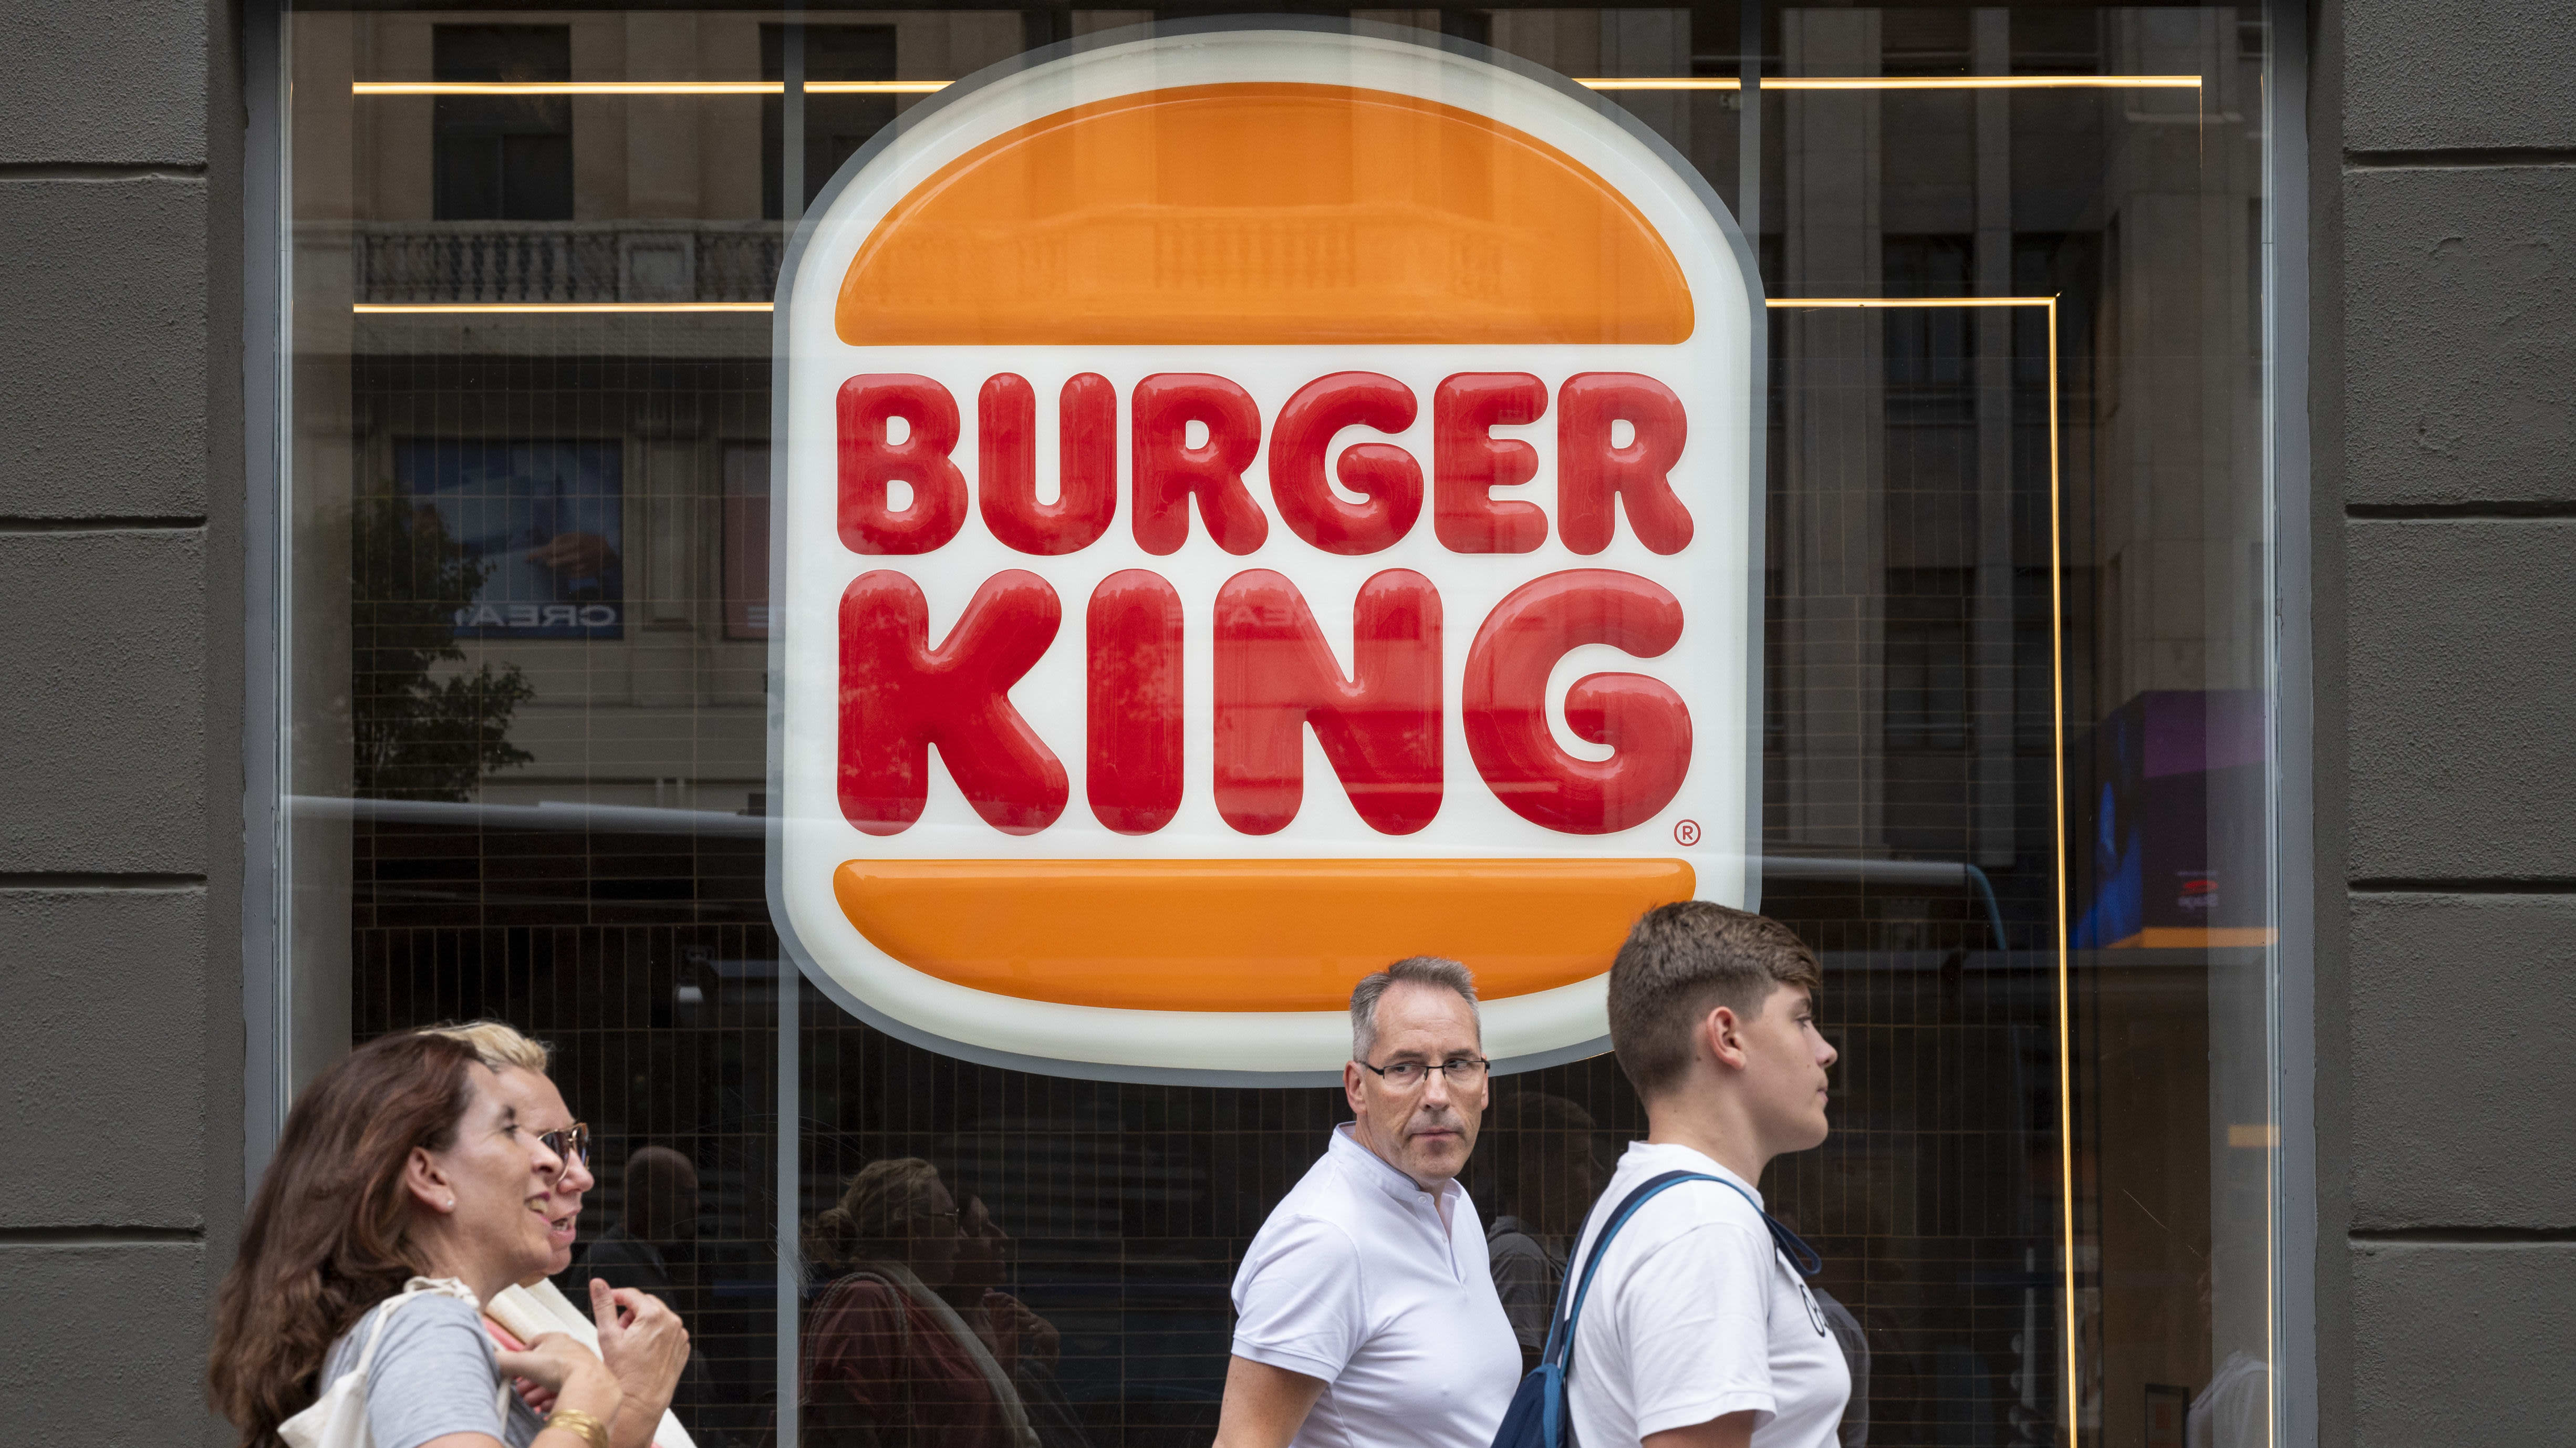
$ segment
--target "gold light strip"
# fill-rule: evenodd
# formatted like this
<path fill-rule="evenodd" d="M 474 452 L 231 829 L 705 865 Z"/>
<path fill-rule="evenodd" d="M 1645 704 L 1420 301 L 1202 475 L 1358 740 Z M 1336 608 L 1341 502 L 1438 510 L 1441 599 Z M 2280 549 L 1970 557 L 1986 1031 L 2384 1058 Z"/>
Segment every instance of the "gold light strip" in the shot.
<path fill-rule="evenodd" d="M 1868 298 L 1864 297 L 1769 299 L 1765 306 L 1774 309 L 1883 309 L 2055 307 L 2055 297 L 2006 297 Z"/>
<path fill-rule="evenodd" d="M 1762 91 L 1917 91 L 2063 89 L 2200 89 L 2205 84 L 2201 76 L 2171 75 L 2094 75 L 2038 76 L 1981 75 L 1941 77 L 1765 77 L 1759 82 Z M 1741 78 L 1695 77 L 1578 77 L 1576 83 L 1600 91 L 1740 91 Z"/>
<path fill-rule="evenodd" d="M 2069 862 L 2065 797 L 2065 713 L 2062 509 L 2060 490 L 2057 315 L 2053 296 L 2047 305 L 2048 378 L 2051 503 L 2050 518 L 2052 629 L 2052 720 L 2055 762 L 2054 821 L 2058 877 L 2055 895 L 2059 964 L 2058 989 L 2062 1199 L 2064 1218 L 2064 1282 L 2069 1446 L 2074 1448 L 2079 1433 L 2081 1392 L 2078 1365 L 2074 1158 L 2071 1093 L 2071 1014 L 2067 896 Z"/>
<path fill-rule="evenodd" d="M 783 96 L 783 81 L 601 81 L 523 82 L 353 81 L 352 94 L 369 96 Z M 2179 75 L 2073 75 L 2065 76 L 1851 77 L 1787 77 L 1762 79 L 1764 91 L 1922 91 L 2060 89 L 2201 89 L 2203 77 Z M 1741 79 L 1685 77 L 1587 77 L 1575 82 L 1597 91 L 1738 91 Z M 951 84 L 941 80 L 897 80 L 893 81 L 808 81 L 804 88 L 808 94 L 930 94 Z"/>
<path fill-rule="evenodd" d="M 776 96 L 784 94 L 783 81 L 581 81 L 559 82 L 459 82 L 353 81 L 353 95 L 404 96 Z M 810 94 L 929 94 L 943 89 L 951 82 L 940 80 L 887 81 L 808 81 L 803 88 Z"/>
<path fill-rule="evenodd" d="M 353 311 L 361 315 L 510 313 L 541 314 L 734 312 L 763 314 L 774 310 L 771 302 L 741 301 L 737 302 L 591 303 L 480 303 L 354 304 Z M 1766 306 L 1773 309 L 1854 309 L 2055 307 L 2054 297 L 1937 297 L 1933 298 L 1820 298 L 1768 299 Z"/>
<path fill-rule="evenodd" d="M 353 304 L 353 313 L 359 315 L 589 315 L 715 313 L 770 313 L 774 305 L 769 302 L 686 302 L 638 303 L 483 303 Z"/>
<path fill-rule="evenodd" d="M 2078 1327 L 2071 1047 L 2071 967 L 2066 890 L 2069 865 L 2065 791 L 2065 702 L 2062 500 L 2057 301 L 2056 297 L 1808 298 L 1766 300 L 1771 309 L 2040 308 L 2046 312 L 2052 633 L 2053 812 L 2057 965 L 2058 1071 L 2061 1148 L 2062 1278 L 2066 1369 L 2067 1444 L 2076 1448 L 2081 1412 Z"/>

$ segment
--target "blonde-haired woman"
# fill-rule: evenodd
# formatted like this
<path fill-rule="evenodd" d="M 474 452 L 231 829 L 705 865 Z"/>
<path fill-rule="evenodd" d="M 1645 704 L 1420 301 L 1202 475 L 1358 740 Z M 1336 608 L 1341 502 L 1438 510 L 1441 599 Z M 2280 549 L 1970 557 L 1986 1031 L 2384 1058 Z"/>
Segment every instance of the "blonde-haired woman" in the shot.
<path fill-rule="evenodd" d="M 570 1268 L 584 1194 L 595 1185 L 587 1127 L 576 1121 L 549 1075 L 550 1048 L 502 1021 L 480 1020 L 423 1029 L 419 1034 L 451 1040 L 472 1050 L 482 1065 L 518 1088 L 532 1131 L 560 1134 L 568 1149 L 546 1209 L 550 1249 L 547 1265 L 482 1303 L 484 1328 L 500 1349 L 511 1352 L 549 1333 L 569 1333 L 596 1352 L 600 1338 L 589 1317 L 548 1280 Z M 688 1355 L 688 1336 L 676 1313 L 650 1294 L 634 1292 L 616 1295 L 628 1332 L 661 1345 L 658 1352 L 628 1355 L 621 1383 L 629 1406 L 611 1448 L 696 1448 L 668 1407 Z M 524 1383 L 511 1416 L 533 1422 L 553 1404 L 550 1393 Z"/>
<path fill-rule="evenodd" d="M 809 1309 L 801 1363 L 800 1437 L 813 1448 L 1036 1448 L 1037 1440 L 1013 1381 L 1015 1343 L 978 1329 L 938 1294 L 953 1279 L 964 1242 L 959 1205 L 933 1165 L 917 1157 L 874 1161 L 849 1180 L 839 1204 L 817 1217 L 805 1242 L 809 1263 L 838 1274 Z"/>

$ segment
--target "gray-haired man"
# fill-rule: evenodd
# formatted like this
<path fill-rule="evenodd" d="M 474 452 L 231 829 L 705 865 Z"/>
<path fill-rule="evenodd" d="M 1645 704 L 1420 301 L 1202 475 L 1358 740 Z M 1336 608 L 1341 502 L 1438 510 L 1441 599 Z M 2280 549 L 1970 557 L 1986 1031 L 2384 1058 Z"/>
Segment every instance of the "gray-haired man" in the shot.
<path fill-rule="evenodd" d="M 1455 961 L 1415 956 L 1363 980 L 1352 995 L 1353 1059 L 1344 1067 L 1344 1086 L 1355 1120 L 1334 1130 L 1326 1154 L 1272 1212 L 1246 1255 L 1232 1292 L 1239 1316 L 1215 1448 L 1374 1448 L 1399 1443 L 1427 1448 L 1488 1448 L 1521 1373 L 1519 1346 L 1493 1286 L 1482 1226 L 1457 1176 L 1467 1162 L 1487 1099 L 1487 1073 L 1471 975 Z"/>

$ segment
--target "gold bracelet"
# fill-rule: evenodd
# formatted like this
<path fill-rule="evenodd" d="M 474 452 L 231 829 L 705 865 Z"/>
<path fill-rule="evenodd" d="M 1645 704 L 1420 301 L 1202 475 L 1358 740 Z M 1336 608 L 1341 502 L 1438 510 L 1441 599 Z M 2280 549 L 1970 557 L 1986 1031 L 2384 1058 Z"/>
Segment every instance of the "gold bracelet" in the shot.
<path fill-rule="evenodd" d="M 611 1448 L 608 1426 L 594 1415 L 578 1410 L 558 1407 L 547 1419 L 544 1426 L 548 1429 L 559 1429 L 579 1434 L 591 1448 Z"/>

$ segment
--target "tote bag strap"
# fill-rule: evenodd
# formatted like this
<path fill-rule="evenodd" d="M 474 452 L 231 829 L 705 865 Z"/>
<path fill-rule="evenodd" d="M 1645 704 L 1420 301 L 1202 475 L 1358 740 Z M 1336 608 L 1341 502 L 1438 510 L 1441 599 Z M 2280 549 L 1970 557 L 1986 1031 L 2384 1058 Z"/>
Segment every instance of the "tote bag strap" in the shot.
<path fill-rule="evenodd" d="M 359 1357 L 351 1370 L 363 1376 L 369 1372 L 387 1324 L 394 1313 L 406 1302 L 423 1295 L 442 1295 L 458 1297 L 472 1305 L 479 1306 L 471 1291 L 453 1279 L 417 1277 L 408 1280 L 403 1290 L 387 1298 L 373 1310 L 375 1319 Z"/>
<path fill-rule="evenodd" d="M 350 1371 L 362 1379 L 371 1371 L 372 1363 L 389 1321 L 402 1304 L 417 1294 L 407 1292 L 398 1294 L 385 1300 L 373 1310 L 374 1320 L 367 1339 L 358 1358 Z"/>
<path fill-rule="evenodd" d="M 385 1300 L 374 1312 L 375 1320 L 357 1361 L 351 1370 L 363 1382 L 369 1381 L 372 1364 L 386 1327 L 392 1316 L 404 1303 L 422 1296 L 437 1295 L 455 1297 L 480 1311 L 479 1299 L 456 1279 L 415 1277 L 407 1282 L 404 1290 Z M 497 1405 L 505 1426 L 512 1397 L 511 1384 L 505 1374 L 498 1376 Z"/>

